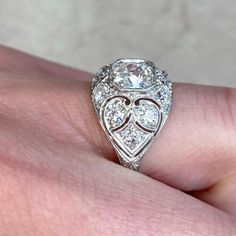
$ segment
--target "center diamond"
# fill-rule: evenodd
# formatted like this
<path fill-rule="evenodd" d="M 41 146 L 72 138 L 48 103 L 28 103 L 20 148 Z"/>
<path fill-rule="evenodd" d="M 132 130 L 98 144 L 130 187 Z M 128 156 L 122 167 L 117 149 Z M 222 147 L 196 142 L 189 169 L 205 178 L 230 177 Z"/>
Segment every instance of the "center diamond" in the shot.
<path fill-rule="evenodd" d="M 113 79 L 113 83 L 117 85 L 122 89 L 140 89 L 149 87 L 153 82 L 155 75 L 154 69 L 152 65 L 145 61 L 140 59 L 119 59 L 112 64 L 112 68 L 111 75 Z"/>

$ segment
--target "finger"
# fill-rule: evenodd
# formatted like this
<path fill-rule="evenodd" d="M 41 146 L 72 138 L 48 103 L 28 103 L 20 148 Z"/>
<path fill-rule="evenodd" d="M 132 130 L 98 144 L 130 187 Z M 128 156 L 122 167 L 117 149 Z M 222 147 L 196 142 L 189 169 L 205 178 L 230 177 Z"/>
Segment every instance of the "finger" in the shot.
<path fill-rule="evenodd" d="M 158 180 L 185 191 L 207 190 L 200 193 L 208 193 L 195 195 L 206 201 L 230 212 L 235 212 L 235 207 L 231 204 L 235 194 L 234 188 L 235 170 L 235 110 L 234 106 L 235 96 L 235 91 L 231 89 L 179 84 L 174 86 L 174 100 L 173 109 L 166 125 L 143 160 L 140 171 Z M 25 99 L 15 99 L 21 97 L 21 91 L 18 86 L 15 91 L 9 84 L 14 77 L 14 73 L 20 69 L 15 69 L 11 76 L 6 76 L 8 81 L 4 80 L 4 85 L 12 88 L 7 93 L 8 99 L 7 108 L 2 104 L 2 116 L 13 116 L 16 109 L 20 110 L 22 116 L 27 122 L 31 116 L 40 117 L 45 114 L 45 110 L 49 111 L 41 126 L 56 136 L 70 143 L 82 144 L 84 148 L 103 155 L 112 160 L 117 160 L 113 149 L 104 134 L 97 120 L 91 103 L 90 92 L 90 81 L 81 82 L 77 79 L 84 76 L 88 79 L 91 75 L 82 76 L 80 72 L 66 68 L 53 64 L 48 65 L 40 60 L 24 55 L 25 66 L 21 67 L 21 84 L 29 78 L 31 82 L 29 87 L 24 89 L 25 93 L 30 95 Z M 40 61 L 34 63 L 37 73 L 45 76 L 34 76 L 32 81 L 32 71 L 25 71 L 26 64 L 32 60 Z M 223 194 L 229 182 L 232 190 L 230 194 Z M 35 123 L 31 120 L 30 126 L 37 126 L 38 118 Z M 30 105 L 34 102 L 39 104 L 36 108 Z M 61 73 L 72 77 L 56 76 Z M 3 85 L 1 93 L 5 95 Z M 15 61 L 13 55 L 10 61 Z M 7 72 L 11 71 L 9 67 Z"/>
<path fill-rule="evenodd" d="M 116 160 L 116 156 L 99 125 L 94 112 L 90 98 L 90 88 L 92 75 L 79 70 L 67 67 L 31 56 L 22 52 L 6 47 L 0 45 L 0 84 L 1 94 L 0 101 L 1 105 L 0 114 L 6 120 L 11 118 L 17 121 L 19 117 L 23 123 L 25 119 L 25 126 L 36 126 L 43 129 L 38 123 L 42 120 L 41 125 L 45 126 L 47 131 L 71 143 L 83 144 L 83 147 L 98 153 L 103 154 L 114 161 Z M 30 118 L 34 117 L 35 121 Z M 14 112 L 16 109 L 18 112 Z"/>
<path fill-rule="evenodd" d="M 216 205 L 228 211 L 232 211 L 235 213 L 236 209 L 229 204 L 236 195 L 236 191 L 232 191 L 231 194 L 222 195 L 229 183 L 233 186 L 235 182 L 230 180 L 235 179 L 236 167 L 236 148 L 235 144 L 236 136 L 236 110 L 234 104 L 236 100 L 236 91 L 233 89 L 191 85 L 174 85 L 174 100 L 173 109 L 167 124 L 143 160 L 141 168 L 142 172 L 170 185 L 185 191 L 189 191 L 206 189 L 210 198 L 205 197 L 204 200 L 208 201 L 213 204 L 218 203 L 212 199 L 219 198 L 225 204 Z M 216 185 L 219 186 L 217 191 L 212 191 Z"/>
<path fill-rule="evenodd" d="M 225 235 L 234 235 L 236 231 L 232 217 L 177 190 L 173 189 L 150 178 L 117 165 L 92 153 L 85 151 L 78 145 L 64 145 L 55 138 L 49 134 L 45 135 L 41 132 L 36 134 L 34 127 L 26 129 L 19 123 L 12 124 L 8 119 L 4 130 L 1 129 L 0 170 L 1 174 L 0 185 L 0 233 L 5 236 L 16 235 L 41 235 L 72 235 L 151 235 L 197 235 L 205 236 L 212 235 L 218 236 Z"/>
<path fill-rule="evenodd" d="M 62 66 L 61 64 L 53 62 L 47 60 L 43 60 L 39 58 L 20 51 L 19 50 L 15 50 L 6 46 L 0 45 L 0 65 L 1 73 L 7 72 L 8 73 L 12 72 L 19 76 L 18 78 L 24 74 L 28 74 L 32 73 L 33 74 L 36 72 L 42 74 L 48 74 L 48 76 L 54 76 L 58 78 L 66 78 L 84 80 L 88 81 L 91 77 L 90 73 L 83 72 L 85 71 L 75 69 L 68 66 Z"/>

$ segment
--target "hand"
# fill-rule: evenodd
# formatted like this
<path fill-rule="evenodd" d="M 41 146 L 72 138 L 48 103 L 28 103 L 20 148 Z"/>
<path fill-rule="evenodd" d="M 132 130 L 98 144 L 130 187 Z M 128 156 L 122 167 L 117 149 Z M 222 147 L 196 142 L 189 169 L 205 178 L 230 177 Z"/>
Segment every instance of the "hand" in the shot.
<path fill-rule="evenodd" d="M 203 236 L 207 235 L 220 236 L 236 235 L 236 106 L 236 91 L 232 89 L 182 84 L 174 84 L 174 102 L 172 112 L 166 125 L 144 158 L 140 169 L 141 173 L 135 172 L 118 165 L 114 151 L 98 123 L 90 98 L 90 86 L 92 75 L 35 58 L 1 46 L 0 51 L 0 218 L 0 236 L 29 236 L 118 235 L 168 235 L 194 235 Z"/>

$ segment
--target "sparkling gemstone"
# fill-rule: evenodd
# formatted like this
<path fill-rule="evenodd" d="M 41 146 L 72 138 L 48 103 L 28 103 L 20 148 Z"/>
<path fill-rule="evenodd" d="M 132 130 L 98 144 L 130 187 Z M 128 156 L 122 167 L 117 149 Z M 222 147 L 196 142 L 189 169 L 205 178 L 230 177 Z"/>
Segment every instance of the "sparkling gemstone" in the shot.
<path fill-rule="evenodd" d="M 171 80 L 167 72 L 163 70 L 157 68 L 156 71 L 156 75 L 159 80 L 165 85 L 166 85 L 170 88 L 172 87 Z"/>
<path fill-rule="evenodd" d="M 154 104 L 150 101 L 142 100 L 144 101 L 140 101 L 140 105 L 136 106 L 135 111 L 136 118 L 139 124 L 145 128 L 153 130 L 156 130 L 157 126 L 159 122 L 159 111 L 156 105 Z"/>
<path fill-rule="evenodd" d="M 110 90 L 108 84 L 104 83 L 100 83 L 99 86 L 98 84 L 96 88 L 95 86 L 94 92 L 93 90 L 95 102 L 98 104 L 101 104 L 105 98 L 108 93 L 109 95 Z"/>
<path fill-rule="evenodd" d="M 171 96 L 170 91 L 164 88 L 163 88 L 161 89 L 159 90 L 161 91 L 158 91 L 156 99 L 162 103 L 169 103 L 171 100 Z"/>
<path fill-rule="evenodd" d="M 133 150 L 137 148 L 138 146 L 142 145 L 145 140 L 149 135 L 150 134 L 147 134 L 143 131 L 141 130 L 133 124 L 127 125 L 124 129 L 119 132 L 120 137 L 125 145 L 126 146 L 130 149 Z"/>
<path fill-rule="evenodd" d="M 104 113 L 106 118 L 105 118 L 109 125 L 113 128 L 120 126 L 124 122 L 128 111 L 128 107 L 125 103 L 125 99 L 123 98 L 114 98 L 116 99 L 112 99 L 107 105 L 105 109 L 105 113 Z"/>
<path fill-rule="evenodd" d="M 111 76 L 114 84 L 118 85 L 118 87 L 125 89 L 140 89 L 149 87 L 153 82 L 155 77 L 155 72 L 153 66 L 146 62 L 146 61 L 139 59 L 121 59 L 119 60 L 118 60 L 112 64 Z"/>
<path fill-rule="evenodd" d="M 168 114 L 168 113 L 170 109 L 172 98 L 171 90 L 170 90 L 164 86 L 157 92 L 155 100 L 161 105 L 161 108 L 164 114 Z"/>

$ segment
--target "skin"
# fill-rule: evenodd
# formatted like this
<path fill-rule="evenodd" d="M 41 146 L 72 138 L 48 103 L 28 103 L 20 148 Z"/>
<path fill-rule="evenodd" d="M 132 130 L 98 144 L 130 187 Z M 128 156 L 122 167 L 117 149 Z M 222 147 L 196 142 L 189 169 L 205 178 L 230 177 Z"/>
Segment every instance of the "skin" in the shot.
<path fill-rule="evenodd" d="M 144 158 L 139 173 L 118 165 L 115 153 L 98 122 L 91 103 L 90 94 L 91 74 L 39 59 L 2 46 L 0 50 L 0 195 L 0 236 L 29 236 L 120 235 L 155 235 L 181 236 L 204 235 L 225 236 L 236 235 L 236 105 L 236 90 L 232 89 L 185 84 L 174 84 L 174 102 L 172 112 L 165 126 Z"/>

